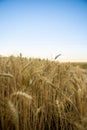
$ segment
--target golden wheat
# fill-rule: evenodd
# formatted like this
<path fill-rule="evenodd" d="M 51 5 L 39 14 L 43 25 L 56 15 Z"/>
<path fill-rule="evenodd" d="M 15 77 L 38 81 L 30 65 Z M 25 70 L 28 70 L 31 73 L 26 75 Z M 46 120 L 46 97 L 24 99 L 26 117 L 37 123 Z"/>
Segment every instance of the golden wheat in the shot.
<path fill-rule="evenodd" d="M 28 59 L 28 58 L 9 56 L 11 57 L 0 57 L 0 130 L 54 130 L 86 130 L 87 128 L 87 93 L 86 95 L 87 89 L 87 75 L 86 70 L 74 66 L 70 63 L 61 63 L 53 61 L 37 59 Z"/>

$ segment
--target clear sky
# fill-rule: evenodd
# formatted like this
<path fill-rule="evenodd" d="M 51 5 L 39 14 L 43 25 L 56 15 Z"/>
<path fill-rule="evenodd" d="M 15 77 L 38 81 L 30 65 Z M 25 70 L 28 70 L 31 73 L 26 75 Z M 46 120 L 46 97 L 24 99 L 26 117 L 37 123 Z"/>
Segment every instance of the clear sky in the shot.
<path fill-rule="evenodd" d="M 23 55 L 23 56 L 34 57 L 48 58 L 53 59 L 56 55 L 61 53 L 62 54 L 59 58 L 60 61 L 87 61 L 87 0 L 0 0 L 0 55 L 11 55 L 11 54 L 15 55 L 19 55 L 20 51 Z"/>

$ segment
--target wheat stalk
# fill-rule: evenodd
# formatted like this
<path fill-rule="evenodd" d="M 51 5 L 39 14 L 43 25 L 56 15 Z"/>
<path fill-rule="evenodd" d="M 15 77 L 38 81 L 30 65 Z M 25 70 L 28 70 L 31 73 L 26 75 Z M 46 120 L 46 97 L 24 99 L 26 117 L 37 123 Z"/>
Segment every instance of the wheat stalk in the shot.
<path fill-rule="evenodd" d="M 23 67 L 24 68 L 20 71 L 22 72 L 27 68 L 28 68 L 29 65 L 30 67 L 31 62 L 29 63 Z"/>
<path fill-rule="evenodd" d="M 15 77 L 11 74 L 9 73 L 0 73 L 0 76 L 12 78 Z"/>
<path fill-rule="evenodd" d="M 16 96 L 20 96 L 24 97 L 29 100 L 32 100 L 33 99 L 32 96 L 24 92 L 20 91 L 16 92 L 15 92 L 11 94 L 11 97 Z"/>
<path fill-rule="evenodd" d="M 18 116 L 18 112 L 17 110 L 13 104 L 9 99 L 5 98 L 4 100 L 2 98 L 0 98 L 0 110 L 4 113 L 1 115 L 0 116 L 4 115 L 6 117 L 6 121 L 5 120 L 3 120 L 4 121 L 4 123 L 6 123 L 6 124 L 4 124 L 4 125 L 7 125 L 7 127 L 11 128 L 10 127 L 13 127 L 14 126 L 16 130 L 19 130 L 19 116 Z M 8 124 L 10 122 L 10 124 Z M 6 126 L 4 126 L 5 128 Z M 2 125 L 3 125 L 3 124 Z"/>

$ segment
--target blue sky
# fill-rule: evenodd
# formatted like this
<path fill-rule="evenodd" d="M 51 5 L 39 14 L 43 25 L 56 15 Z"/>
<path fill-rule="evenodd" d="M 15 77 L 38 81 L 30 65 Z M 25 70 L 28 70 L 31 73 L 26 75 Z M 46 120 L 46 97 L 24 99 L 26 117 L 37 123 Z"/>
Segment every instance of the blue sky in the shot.
<path fill-rule="evenodd" d="M 63 54 L 59 58 L 60 61 L 87 61 L 87 1 L 85 0 L 0 0 L 0 55 L 11 55 L 11 54 L 15 55 L 19 55 L 20 51 L 23 55 L 23 56 L 34 57 L 46 58 L 53 59 L 56 55 L 60 53 Z"/>

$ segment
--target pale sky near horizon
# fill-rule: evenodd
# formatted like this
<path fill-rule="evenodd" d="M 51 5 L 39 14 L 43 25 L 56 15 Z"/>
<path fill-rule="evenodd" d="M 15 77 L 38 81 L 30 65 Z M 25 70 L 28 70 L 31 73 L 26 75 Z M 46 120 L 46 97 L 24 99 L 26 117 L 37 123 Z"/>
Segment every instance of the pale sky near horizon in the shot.
<path fill-rule="evenodd" d="M 59 61 L 86 61 L 87 63 L 87 1 L 85 0 L 0 0 L 0 55 L 19 55 L 21 51 L 23 55 L 23 56 L 34 57 L 47 58 L 51 59 L 55 57 L 57 54 L 61 54 L 60 58 L 59 56 Z"/>

